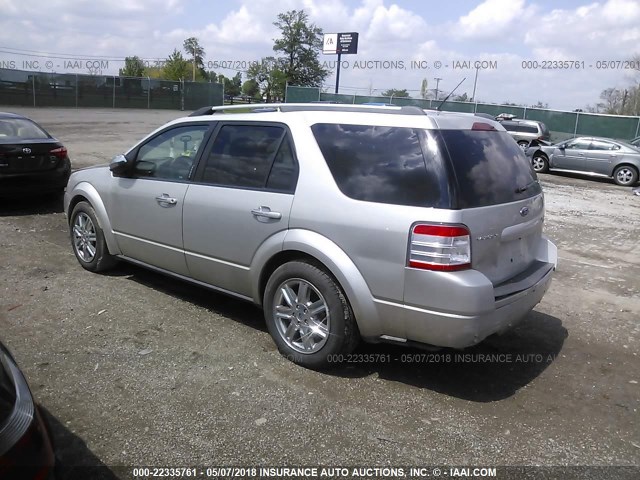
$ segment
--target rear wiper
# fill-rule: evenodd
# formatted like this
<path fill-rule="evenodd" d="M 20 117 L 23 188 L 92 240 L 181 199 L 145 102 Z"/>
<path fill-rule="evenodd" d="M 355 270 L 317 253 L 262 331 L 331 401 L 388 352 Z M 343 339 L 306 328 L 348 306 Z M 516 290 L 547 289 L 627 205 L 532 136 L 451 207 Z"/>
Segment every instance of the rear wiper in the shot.
<path fill-rule="evenodd" d="M 529 189 L 530 187 L 539 182 L 536 180 L 534 180 L 524 186 L 516 188 L 515 193 L 522 193 Z"/>

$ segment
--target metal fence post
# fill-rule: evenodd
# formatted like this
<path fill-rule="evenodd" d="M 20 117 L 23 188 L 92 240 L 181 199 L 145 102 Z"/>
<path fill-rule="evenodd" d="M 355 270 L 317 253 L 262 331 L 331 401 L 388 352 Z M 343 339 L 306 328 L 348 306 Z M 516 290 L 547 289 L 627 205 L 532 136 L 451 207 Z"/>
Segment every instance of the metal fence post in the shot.
<path fill-rule="evenodd" d="M 35 74 L 32 74 L 32 90 L 33 102 L 33 106 L 36 107 L 36 100 L 35 81 Z"/>
<path fill-rule="evenodd" d="M 184 97 L 185 83 L 184 78 L 182 78 L 180 79 L 181 87 L 181 110 L 184 111 Z"/>
<path fill-rule="evenodd" d="M 113 86 L 112 103 L 112 108 L 115 108 L 115 96 L 116 92 L 115 87 L 116 89 L 115 80 L 115 76 L 113 76 Z"/>
<path fill-rule="evenodd" d="M 150 78 L 151 77 L 147 76 L 148 83 L 147 94 L 147 108 L 150 109 L 150 93 L 151 87 L 150 82 Z"/>
<path fill-rule="evenodd" d="M 75 85 L 75 107 L 78 108 L 78 100 L 79 94 L 78 89 L 79 91 L 78 79 L 78 75 L 76 72 L 75 77 L 76 80 Z"/>
<path fill-rule="evenodd" d="M 580 112 L 576 112 L 576 118 L 574 130 L 574 139 L 577 135 L 578 126 L 579 120 Z"/>
<path fill-rule="evenodd" d="M 636 130 L 635 137 L 638 137 L 640 129 L 640 117 L 638 117 L 638 122 Z"/>
<path fill-rule="evenodd" d="M 525 105 L 523 115 L 523 119 L 524 119 L 528 118 L 526 116 L 527 112 L 527 108 Z"/>
<path fill-rule="evenodd" d="M 478 106 L 477 100 L 474 104 L 474 114 L 477 113 L 477 104 Z"/>

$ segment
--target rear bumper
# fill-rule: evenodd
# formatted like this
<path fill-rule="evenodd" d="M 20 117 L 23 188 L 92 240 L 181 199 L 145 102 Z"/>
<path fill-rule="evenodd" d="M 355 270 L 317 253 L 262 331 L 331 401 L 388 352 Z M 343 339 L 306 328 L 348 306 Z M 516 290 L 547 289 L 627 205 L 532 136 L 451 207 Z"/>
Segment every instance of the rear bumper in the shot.
<path fill-rule="evenodd" d="M 495 301 L 495 307 L 492 311 L 475 315 L 462 315 L 431 311 L 414 307 L 403 306 L 405 322 L 406 336 L 408 340 L 444 347 L 463 348 L 477 344 L 490 335 L 508 330 L 518 323 L 540 302 L 550 285 L 554 270 L 550 268 L 537 283 L 525 290 Z"/>
<path fill-rule="evenodd" d="M 30 194 L 42 194 L 61 191 L 66 187 L 71 171 L 70 161 L 65 161 L 62 165 L 52 170 L 41 172 L 31 172 L 4 174 L 0 171 L 0 197 L 9 197 L 20 196 Z"/>
<path fill-rule="evenodd" d="M 508 330 L 522 320 L 541 300 L 548 289 L 557 263 L 557 248 L 546 238 L 542 236 L 536 251 L 536 259 L 527 270 L 499 285 L 495 285 L 479 271 L 473 270 L 458 272 L 428 272 L 407 268 L 405 274 L 404 304 L 375 300 L 385 330 L 379 334 L 405 340 L 442 347 L 463 348 L 477 344 L 490 335 Z M 367 338 L 371 341 L 380 341 L 380 338 Z"/>

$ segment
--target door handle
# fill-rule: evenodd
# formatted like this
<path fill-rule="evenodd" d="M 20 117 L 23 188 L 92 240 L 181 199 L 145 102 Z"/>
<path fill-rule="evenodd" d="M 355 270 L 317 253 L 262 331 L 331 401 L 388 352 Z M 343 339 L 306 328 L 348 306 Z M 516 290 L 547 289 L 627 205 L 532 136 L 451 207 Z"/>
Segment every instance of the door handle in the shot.
<path fill-rule="evenodd" d="M 251 212 L 254 216 L 272 219 L 280 219 L 283 215 L 279 212 L 271 211 L 269 207 L 263 206 L 256 209 L 252 209 Z"/>
<path fill-rule="evenodd" d="M 176 205 L 178 201 L 174 198 L 165 193 L 162 194 L 162 195 L 155 197 L 155 200 L 162 206 L 166 206 L 162 204 L 172 205 Z"/>

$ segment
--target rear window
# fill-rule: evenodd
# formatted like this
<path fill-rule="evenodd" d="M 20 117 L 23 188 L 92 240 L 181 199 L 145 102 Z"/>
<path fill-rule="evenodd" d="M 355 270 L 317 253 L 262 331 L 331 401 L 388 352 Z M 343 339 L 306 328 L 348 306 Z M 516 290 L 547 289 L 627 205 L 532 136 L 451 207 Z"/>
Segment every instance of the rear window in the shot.
<path fill-rule="evenodd" d="M 45 139 L 49 138 L 48 134 L 30 120 L 18 118 L 0 118 L 0 142 L 10 140 Z"/>
<path fill-rule="evenodd" d="M 506 130 L 514 132 L 527 133 L 531 133 L 536 134 L 538 133 L 538 129 L 536 126 L 509 122 L 502 122 L 502 124 Z"/>
<path fill-rule="evenodd" d="M 505 131 L 442 130 L 441 134 L 449 154 L 450 162 L 456 178 L 457 187 L 456 202 L 457 208 L 471 208 L 511 202 L 531 197 L 541 193 L 541 188 L 528 160 L 520 148 Z"/>
<path fill-rule="evenodd" d="M 317 124 L 311 128 L 331 172 L 340 190 L 349 197 L 358 200 L 399 205 L 450 208 L 450 198 L 448 177 L 435 139 L 432 132 L 409 128 L 359 125 Z"/>

